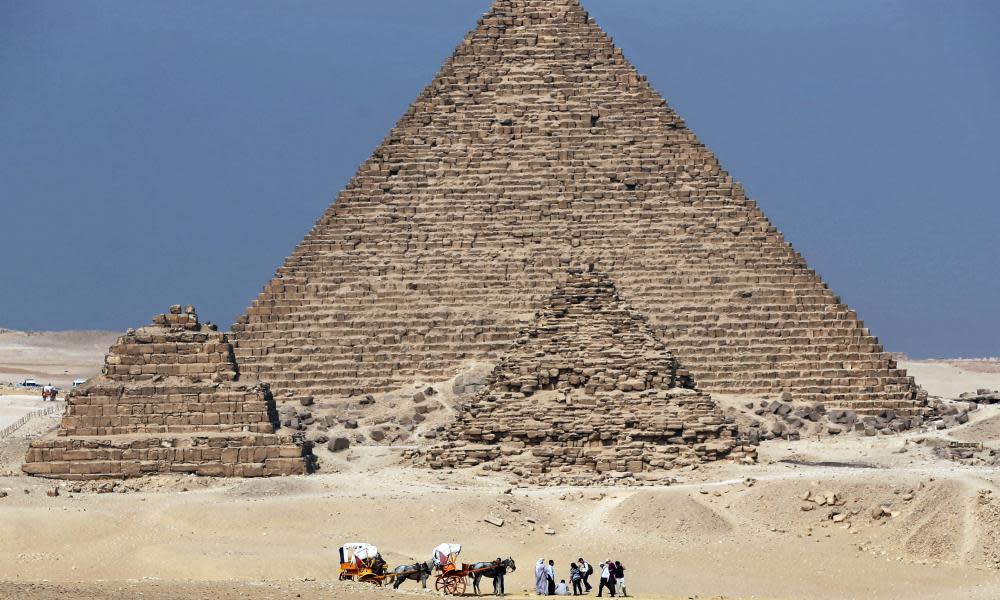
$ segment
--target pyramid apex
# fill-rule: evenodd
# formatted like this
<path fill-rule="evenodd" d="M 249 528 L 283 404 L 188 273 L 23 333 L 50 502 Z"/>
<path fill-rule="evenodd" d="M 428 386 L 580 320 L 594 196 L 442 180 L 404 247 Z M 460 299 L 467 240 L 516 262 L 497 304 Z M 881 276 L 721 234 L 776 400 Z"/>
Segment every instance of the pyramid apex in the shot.
<path fill-rule="evenodd" d="M 538 18 L 555 17 L 568 14 L 564 9 L 577 9 L 585 11 L 582 6 L 580 0 L 494 0 L 488 14 L 500 14 L 512 16 L 529 16 Z"/>

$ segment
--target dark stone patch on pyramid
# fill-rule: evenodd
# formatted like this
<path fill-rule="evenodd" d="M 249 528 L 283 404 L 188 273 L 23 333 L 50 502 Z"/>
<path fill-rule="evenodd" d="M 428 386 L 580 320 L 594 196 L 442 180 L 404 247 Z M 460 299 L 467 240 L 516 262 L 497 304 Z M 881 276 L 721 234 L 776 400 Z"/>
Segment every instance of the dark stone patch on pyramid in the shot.
<path fill-rule="evenodd" d="M 446 380 L 470 361 L 494 360 L 514 342 L 565 267 L 592 264 L 608 274 L 693 374 L 700 388 L 713 392 L 760 394 L 791 392 L 796 400 L 821 402 L 870 414 L 886 408 L 912 415 L 924 409 L 911 378 L 888 355 L 850 308 L 842 304 L 665 101 L 631 65 L 576 0 L 497 0 L 292 254 L 233 328 L 240 369 L 271 383 L 277 394 L 313 395 L 320 401 L 402 388 L 415 380 Z"/>
<path fill-rule="evenodd" d="M 711 397 L 697 391 L 683 369 L 642 317 L 622 300 L 609 276 L 602 273 L 571 271 L 488 378 L 485 387 L 463 404 L 456 421 L 442 436 L 447 441 L 428 450 L 424 459 L 431 468 L 467 467 L 482 464 L 524 476 L 552 473 L 589 478 L 596 474 L 616 472 L 633 474 L 671 469 L 728 457 L 752 460 L 756 451 L 738 441 L 735 425 L 727 421 Z"/>

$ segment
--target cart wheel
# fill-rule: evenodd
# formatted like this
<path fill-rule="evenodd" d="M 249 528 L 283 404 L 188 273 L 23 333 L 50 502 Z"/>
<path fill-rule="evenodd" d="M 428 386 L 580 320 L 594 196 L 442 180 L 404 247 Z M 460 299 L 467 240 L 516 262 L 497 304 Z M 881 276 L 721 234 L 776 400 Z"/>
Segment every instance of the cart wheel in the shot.
<path fill-rule="evenodd" d="M 464 595 L 466 591 L 466 577 L 458 577 L 454 579 L 454 585 L 452 593 L 453 595 L 460 596 Z"/>
<path fill-rule="evenodd" d="M 446 589 L 446 582 L 445 578 L 441 575 L 437 575 L 435 581 L 435 590 L 439 592 L 444 592 Z"/>

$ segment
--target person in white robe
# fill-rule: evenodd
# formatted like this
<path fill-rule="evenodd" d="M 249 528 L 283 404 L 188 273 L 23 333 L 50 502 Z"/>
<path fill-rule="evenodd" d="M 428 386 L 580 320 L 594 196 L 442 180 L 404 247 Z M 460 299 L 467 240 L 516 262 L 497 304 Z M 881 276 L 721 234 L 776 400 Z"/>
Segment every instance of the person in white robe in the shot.
<path fill-rule="evenodd" d="M 537 595 L 547 595 L 548 582 L 547 581 L 547 572 L 545 562 L 543 558 L 539 558 L 536 564 L 535 571 L 536 589 Z"/>

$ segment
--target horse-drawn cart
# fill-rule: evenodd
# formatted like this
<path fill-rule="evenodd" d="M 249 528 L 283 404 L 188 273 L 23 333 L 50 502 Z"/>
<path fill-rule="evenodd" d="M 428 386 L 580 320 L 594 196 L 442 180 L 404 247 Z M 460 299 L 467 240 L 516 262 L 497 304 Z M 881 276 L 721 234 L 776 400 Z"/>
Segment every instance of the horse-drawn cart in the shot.
<path fill-rule="evenodd" d="M 461 551 L 461 544 L 445 543 L 435 548 L 433 554 L 433 564 L 436 572 L 435 583 L 435 590 L 450 595 L 460 596 L 465 594 L 468 579 L 474 579 L 477 593 L 480 579 L 485 575 L 491 578 L 499 577 L 502 583 L 503 574 L 514 568 L 513 559 L 502 561 L 489 562 L 470 564 L 459 562 L 458 557 Z"/>
<path fill-rule="evenodd" d="M 365 543 L 351 543 L 343 545 L 340 549 L 340 567 L 339 580 L 350 580 L 373 583 L 381 587 L 386 579 L 391 579 L 392 575 L 387 573 L 386 564 L 382 558 L 376 546 Z"/>
<path fill-rule="evenodd" d="M 461 545 L 452 543 L 443 543 L 435 548 L 433 554 L 433 563 L 436 571 L 435 584 L 435 590 L 446 594 L 460 596 L 466 592 L 466 580 L 469 576 L 469 565 L 456 561 L 461 551 Z"/>

